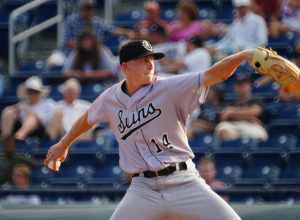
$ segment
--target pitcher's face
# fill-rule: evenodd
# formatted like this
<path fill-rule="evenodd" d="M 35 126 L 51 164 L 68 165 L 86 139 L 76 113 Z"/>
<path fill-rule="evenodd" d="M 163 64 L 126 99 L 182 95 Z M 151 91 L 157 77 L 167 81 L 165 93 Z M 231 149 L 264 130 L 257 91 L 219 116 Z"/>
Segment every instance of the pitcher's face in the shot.
<path fill-rule="evenodd" d="M 154 79 L 155 65 L 153 56 L 148 56 L 129 61 L 121 65 L 123 69 L 124 67 L 124 71 L 123 71 L 125 75 L 128 80 L 132 80 L 132 79 L 136 80 L 139 84 L 144 85 L 151 84 Z"/>

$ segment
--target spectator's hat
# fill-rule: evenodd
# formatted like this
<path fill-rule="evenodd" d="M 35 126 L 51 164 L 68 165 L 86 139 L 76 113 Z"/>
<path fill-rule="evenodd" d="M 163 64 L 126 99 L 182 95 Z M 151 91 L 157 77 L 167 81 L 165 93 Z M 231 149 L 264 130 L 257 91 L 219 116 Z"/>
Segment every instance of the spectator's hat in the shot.
<path fill-rule="evenodd" d="M 95 0 L 79 0 L 79 6 L 80 8 L 87 7 L 95 7 L 96 5 L 96 4 Z"/>
<path fill-rule="evenodd" d="M 43 85 L 43 83 L 40 77 L 36 76 L 33 76 L 29 78 L 22 84 L 20 86 L 18 89 L 18 96 L 19 98 L 23 98 L 27 96 L 28 95 L 28 91 L 33 92 L 39 93 L 44 96 L 48 95 L 49 91 L 49 89 L 47 86 Z"/>
<path fill-rule="evenodd" d="M 154 51 L 150 43 L 146 40 L 137 40 L 133 41 L 130 41 L 126 43 L 121 47 L 119 55 L 120 63 L 121 64 L 124 62 L 126 62 L 144 57 L 152 55 L 156 61 L 157 60 L 162 58 L 165 56 L 164 53 L 158 52 L 154 52 Z"/>
<path fill-rule="evenodd" d="M 250 0 L 233 0 L 233 5 L 236 7 L 249 6 L 250 4 Z"/>

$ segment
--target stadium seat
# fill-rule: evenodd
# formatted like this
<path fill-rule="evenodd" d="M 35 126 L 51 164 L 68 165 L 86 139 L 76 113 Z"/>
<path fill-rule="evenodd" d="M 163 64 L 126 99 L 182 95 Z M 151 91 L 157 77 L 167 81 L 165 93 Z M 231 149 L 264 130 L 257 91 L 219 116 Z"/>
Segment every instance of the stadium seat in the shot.
<path fill-rule="evenodd" d="M 275 153 L 269 152 L 271 153 L 253 153 L 251 154 L 251 158 L 247 163 L 245 167 L 243 178 L 249 178 L 256 179 L 263 178 L 267 180 L 271 180 L 278 179 L 280 175 L 282 167 L 283 167 L 285 162 L 283 160 L 280 154 L 279 153 Z"/>
<path fill-rule="evenodd" d="M 297 40 L 297 36 L 296 34 L 292 32 L 287 32 L 289 33 L 284 33 L 282 34 L 277 37 L 269 37 L 268 47 L 272 48 L 273 49 L 278 52 L 278 54 L 287 58 L 290 58 L 293 54 L 293 48 L 295 44 L 296 38 Z"/>
<path fill-rule="evenodd" d="M 74 153 L 94 153 L 102 150 L 102 145 L 100 145 L 94 140 L 80 140 L 82 141 L 78 141 L 72 145 L 71 152 Z"/>
<path fill-rule="evenodd" d="M 39 185 L 43 183 L 44 184 L 48 184 L 48 179 L 54 177 L 55 173 L 44 166 L 42 166 L 37 168 L 36 168 L 32 170 L 31 183 L 35 186 Z"/>
<path fill-rule="evenodd" d="M 241 178 L 243 174 L 244 160 L 242 153 L 214 153 L 214 158 L 216 162 L 217 171 L 218 175 L 219 178 L 224 180 L 228 182 Z"/>
<path fill-rule="evenodd" d="M 122 170 L 120 169 L 119 164 L 118 157 L 115 155 L 107 155 L 107 157 L 104 163 L 100 166 L 95 167 L 95 172 L 94 177 L 97 178 L 114 178 L 118 179 L 121 178 L 122 174 Z"/>
<path fill-rule="evenodd" d="M 281 178 L 286 179 L 293 179 L 300 178 L 300 153 L 291 153 L 289 156 L 288 164 L 284 167 L 281 177 Z"/>
<path fill-rule="evenodd" d="M 215 146 L 216 145 L 215 140 L 212 134 L 210 134 L 200 133 L 189 141 L 190 146 L 195 150 L 198 150 L 211 148 Z"/>
<path fill-rule="evenodd" d="M 254 147 L 257 145 L 257 141 L 252 139 L 244 138 L 245 139 L 240 139 L 229 141 L 223 141 L 220 143 L 220 147 L 223 148 L 239 150 L 241 150 Z"/>

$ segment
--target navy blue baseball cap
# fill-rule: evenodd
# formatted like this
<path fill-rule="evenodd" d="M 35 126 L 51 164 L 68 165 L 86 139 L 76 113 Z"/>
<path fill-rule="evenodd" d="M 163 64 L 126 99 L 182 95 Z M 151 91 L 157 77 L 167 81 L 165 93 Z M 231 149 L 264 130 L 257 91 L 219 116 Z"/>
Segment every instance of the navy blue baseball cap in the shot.
<path fill-rule="evenodd" d="M 162 58 L 165 56 L 164 53 L 158 52 L 154 52 L 154 51 L 150 43 L 146 40 L 134 40 L 136 41 L 132 41 L 128 42 L 121 47 L 119 55 L 120 63 L 121 64 L 124 62 L 128 62 L 128 61 L 137 59 L 148 56 L 153 56 L 155 60 L 157 60 Z"/>

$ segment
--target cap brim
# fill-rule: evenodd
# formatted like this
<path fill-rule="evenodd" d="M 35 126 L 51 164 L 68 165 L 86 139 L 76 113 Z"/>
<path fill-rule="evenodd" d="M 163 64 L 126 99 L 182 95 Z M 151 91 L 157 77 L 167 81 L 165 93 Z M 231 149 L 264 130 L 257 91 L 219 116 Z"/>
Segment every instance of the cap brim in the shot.
<path fill-rule="evenodd" d="M 153 56 L 155 60 L 158 60 L 163 58 L 164 56 L 165 58 L 165 54 L 160 52 L 150 52 L 146 54 L 140 57 L 140 58 L 143 57 L 149 56 Z"/>
<path fill-rule="evenodd" d="M 120 59 L 120 63 L 122 63 L 137 59 L 138 59 L 149 56 L 153 56 L 154 60 L 158 60 L 163 58 L 164 56 L 165 58 L 165 54 L 160 52 L 148 52 L 148 53 L 135 57 L 125 61 L 121 61 Z"/>
<path fill-rule="evenodd" d="M 155 60 L 157 60 L 161 59 L 165 57 L 165 54 L 160 52 L 157 52 L 153 54 Z"/>

